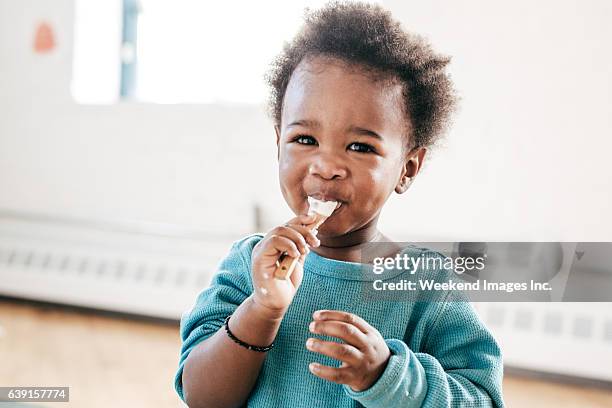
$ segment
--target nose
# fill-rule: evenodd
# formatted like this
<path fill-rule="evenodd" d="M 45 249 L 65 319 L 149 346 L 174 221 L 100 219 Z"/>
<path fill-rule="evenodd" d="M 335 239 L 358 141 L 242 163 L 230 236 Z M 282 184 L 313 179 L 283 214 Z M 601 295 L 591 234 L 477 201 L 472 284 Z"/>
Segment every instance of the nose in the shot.
<path fill-rule="evenodd" d="M 347 172 L 346 168 L 342 160 L 338 156 L 337 154 L 322 152 L 315 157 L 309 168 L 309 173 L 312 175 L 316 175 L 324 179 L 332 180 L 335 179 L 342 179 L 346 178 Z"/>

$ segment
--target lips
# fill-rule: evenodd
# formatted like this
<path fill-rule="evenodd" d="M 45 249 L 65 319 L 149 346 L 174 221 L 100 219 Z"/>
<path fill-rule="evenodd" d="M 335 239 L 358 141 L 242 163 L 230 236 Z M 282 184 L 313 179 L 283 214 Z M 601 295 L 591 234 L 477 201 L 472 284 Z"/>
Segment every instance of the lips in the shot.
<path fill-rule="evenodd" d="M 312 194 L 308 194 L 308 196 L 312 197 L 318 200 L 325 201 L 335 201 L 341 203 L 345 200 L 340 199 L 337 195 L 328 193 L 314 193 Z"/>

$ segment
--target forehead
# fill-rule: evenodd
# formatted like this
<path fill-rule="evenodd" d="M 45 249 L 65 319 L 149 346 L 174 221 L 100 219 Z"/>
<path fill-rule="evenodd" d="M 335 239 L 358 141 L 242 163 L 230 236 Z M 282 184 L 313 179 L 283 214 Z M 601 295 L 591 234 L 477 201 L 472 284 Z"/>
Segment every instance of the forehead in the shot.
<path fill-rule="evenodd" d="M 314 119 L 325 124 L 349 124 L 375 127 L 380 131 L 386 130 L 392 133 L 402 133 L 410 127 L 404 112 L 403 87 L 399 82 L 372 72 L 362 67 L 331 58 L 321 57 L 314 57 L 303 60 L 293 72 L 284 97 L 281 123 L 285 126 L 295 120 Z"/>

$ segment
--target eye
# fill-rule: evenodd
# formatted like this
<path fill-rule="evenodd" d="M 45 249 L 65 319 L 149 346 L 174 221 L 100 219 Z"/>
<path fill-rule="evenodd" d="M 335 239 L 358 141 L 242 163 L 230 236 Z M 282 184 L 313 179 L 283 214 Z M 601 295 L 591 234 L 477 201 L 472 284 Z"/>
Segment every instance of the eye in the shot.
<path fill-rule="evenodd" d="M 298 143 L 299 144 L 309 145 L 316 144 L 316 140 L 311 136 L 305 135 L 297 135 L 293 140 L 293 141 Z"/>
<path fill-rule="evenodd" d="M 376 151 L 372 146 L 367 144 L 361 143 L 353 143 L 348 147 L 355 146 L 357 147 L 349 150 L 352 150 L 356 152 L 365 153 L 375 153 Z"/>

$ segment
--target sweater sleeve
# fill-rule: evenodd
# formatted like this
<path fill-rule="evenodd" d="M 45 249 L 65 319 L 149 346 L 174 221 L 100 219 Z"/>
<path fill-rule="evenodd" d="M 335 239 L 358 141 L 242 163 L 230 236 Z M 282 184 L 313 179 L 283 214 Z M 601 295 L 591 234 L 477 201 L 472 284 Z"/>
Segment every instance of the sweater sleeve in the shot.
<path fill-rule="evenodd" d="M 175 378 L 175 388 L 180 398 L 184 400 L 182 382 L 182 375 L 185 362 L 190 352 L 201 342 L 215 334 L 223 325 L 225 318 L 233 312 L 252 292 L 252 284 L 250 272 L 250 256 L 253 247 L 258 240 L 256 236 L 251 236 L 234 243 L 228 254 L 220 263 L 210 285 L 199 294 L 192 308 L 183 314 L 180 324 L 180 334 L 182 342 L 178 369 Z"/>
<path fill-rule="evenodd" d="M 480 319 L 469 302 L 462 300 L 443 302 L 421 352 L 413 352 L 404 341 L 393 339 L 385 340 L 392 353 L 385 370 L 376 383 L 369 389 L 356 393 L 344 384 L 344 391 L 367 408 L 400 407 L 503 407 L 502 388 L 503 367 L 501 351 L 497 343 Z"/>

